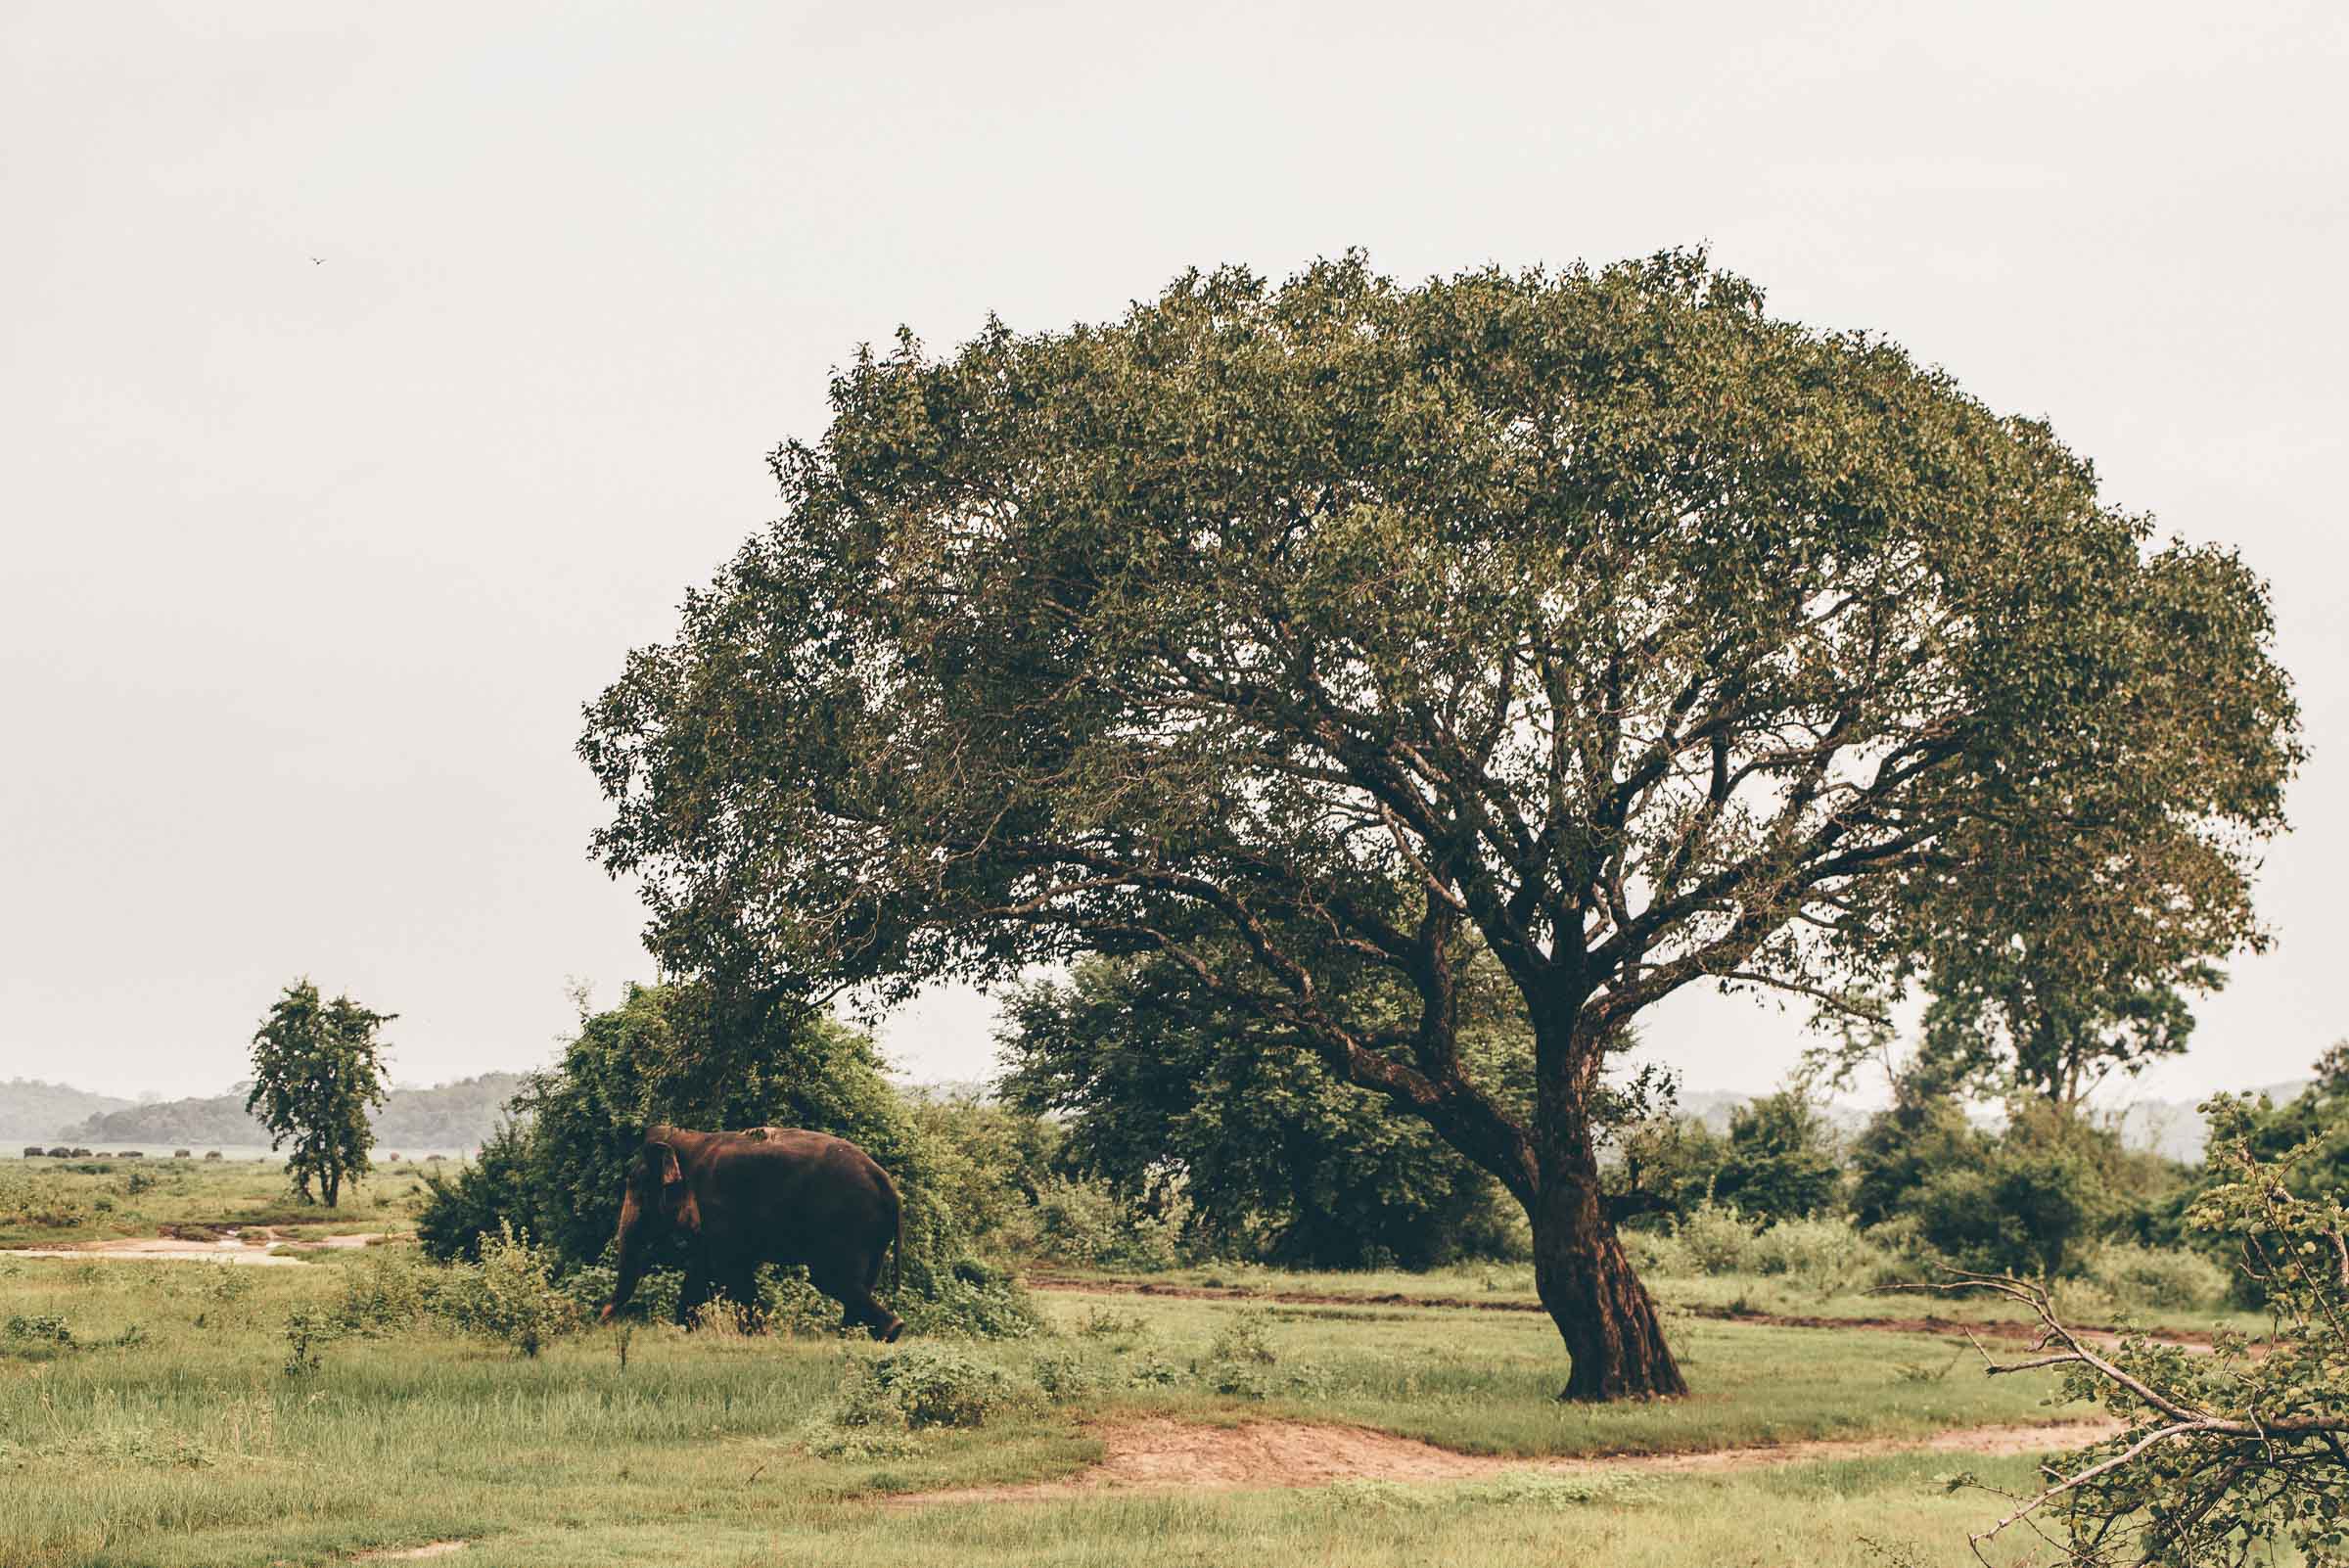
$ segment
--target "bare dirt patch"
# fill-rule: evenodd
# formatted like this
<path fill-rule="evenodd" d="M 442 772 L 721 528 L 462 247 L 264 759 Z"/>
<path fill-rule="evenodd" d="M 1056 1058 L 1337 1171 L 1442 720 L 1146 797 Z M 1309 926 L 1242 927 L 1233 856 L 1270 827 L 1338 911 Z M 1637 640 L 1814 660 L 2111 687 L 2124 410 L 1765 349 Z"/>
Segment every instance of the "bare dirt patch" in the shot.
<path fill-rule="evenodd" d="M 445 1540 L 407 1548 L 386 1548 L 354 1553 L 354 1560 L 409 1560 L 434 1558 L 448 1555 L 465 1549 L 469 1543 L 461 1540 Z"/>
<path fill-rule="evenodd" d="M 1643 1475 L 1711 1472 L 1923 1452 L 1944 1452 L 1985 1456 L 2045 1453 L 2081 1446 L 2120 1431 L 2116 1422 L 2090 1420 L 2033 1426 L 2006 1425 L 1955 1430 L 1918 1438 L 1817 1440 L 1683 1453 L 1539 1459 L 1465 1454 L 1396 1435 L 1359 1428 L 1269 1420 L 1226 1429 L 1154 1417 L 1090 1427 L 1106 1451 L 1100 1462 L 1081 1473 L 1055 1481 L 902 1495 L 886 1499 L 893 1507 L 979 1501 L 1049 1500 L 1119 1491 L 1306 1489 L 1348 1480 L 1434 1482 L 1470 1480 L 1510 1473 Z"/>
<path fill-rule="evenodd" d="M 364 1247 L 384 1238 L 380 1233 L 357 1233 L 328 1237 L 308 1242 L 279 1242 L 272 1226 L 258 1226 L 225 1230 L 207 1240 L 182 1234 L 96 1241 L 49 1248 L 30 1248 L 0 1250 L 0 1257 L 64 1259 L 89 1261 L 204 1261 L 248 1266 L 299 1267 L 300 1251 Z"/>

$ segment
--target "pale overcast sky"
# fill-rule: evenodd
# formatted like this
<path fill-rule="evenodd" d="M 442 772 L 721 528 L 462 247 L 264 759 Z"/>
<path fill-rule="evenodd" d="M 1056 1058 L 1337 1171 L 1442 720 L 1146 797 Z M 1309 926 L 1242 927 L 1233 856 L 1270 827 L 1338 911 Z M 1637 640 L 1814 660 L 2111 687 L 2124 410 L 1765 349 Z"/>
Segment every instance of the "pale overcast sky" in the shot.
<path fill-rule="evenodd" d="M 2278 945 L 2204 1007 L 2196 1051 L 2150 1082 L 2164 1095 L 2293 1076 L 2349 1024 L 2340 971 L 2345 643 L 2340 512 L 2349 208 L 2349 10 L 2321 5 L 1185 5 L 207 4 L 12 4 L 0 18 L 0 412 L 6 442 L 0 571 L 0 1075 L 117 1091 L 210 1092 L 239 1075 L 257 1016 L 298 972 L 392 1011 L 395 1076 L 416 1083 L 545 1061 L 568 1018 L 567 976 L 608 997 L 647 970 L 634 899 L 584 856 L 601 802 L 572 751 L 579 707 L 778 504 L 762 459 L 783 438 L 820 432 L 827 370 L 902 323 L 944 348 L 997 312 L 1022 329 L 1109 316 L 1189 265 L 1240 261 L 1275 276 L 1354 245 L 1394 275 L 1612 258 L 1701 242 L 1804 322 L 1886 331 L 1998 408 L 2044 415 L 2100 469 L 2110 497 L 2191 538 L 2234 542 L 2271 578 L 2314 754 L 2262 887 Z M 1801 1031 L 1768 1003 L 1683 995 L 1647 1032 L 1694 1088 L 1764 1089 L 1793 1063 Z M 900 1067 L 930 1079 L 986 1074 L 991 1005 L 947 992 L 898 1016 L 885 1037 Z"/>

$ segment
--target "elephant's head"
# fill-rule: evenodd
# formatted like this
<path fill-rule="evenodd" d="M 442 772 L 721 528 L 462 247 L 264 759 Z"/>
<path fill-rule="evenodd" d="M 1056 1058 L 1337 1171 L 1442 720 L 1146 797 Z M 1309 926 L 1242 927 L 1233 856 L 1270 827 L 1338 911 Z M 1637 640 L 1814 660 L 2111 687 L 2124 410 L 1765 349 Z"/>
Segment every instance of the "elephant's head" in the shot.
<path fill-rule="evenodd" d="M 618 1275 L 614 1297 L 600 1314 L 607 1321 L 625 1306 L 661 1241 L 679 1228 L 689 1232 L 700 1228 L 699 1206 L 672 1145 L 656 1137 L 649 1137 L 627 1166 L 617 1240 Z"/>

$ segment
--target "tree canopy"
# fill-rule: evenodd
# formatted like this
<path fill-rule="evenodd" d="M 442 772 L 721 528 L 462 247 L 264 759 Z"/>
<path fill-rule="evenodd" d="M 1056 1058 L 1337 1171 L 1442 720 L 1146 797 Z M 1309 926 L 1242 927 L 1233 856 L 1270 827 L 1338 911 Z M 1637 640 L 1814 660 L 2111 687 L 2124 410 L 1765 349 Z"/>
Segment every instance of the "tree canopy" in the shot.
<path fill-rule="evenodd" d="M 1468 273 L 1404 287 L 1349 255 L 1275 286 L 1240 268 L 1190 274 L 1112 323 L 1022 335 L 999 323 L 936 359 L 907 335 L 836 375 L 829 431 L 774 454 L 786 508 L 589 709 L 581 749 L 613 804 L 597 845 L 608 868 L 642 879 L 655 947 L 672 969 L 785 996 L 864 985 L 884 1000 L 944 975 L 995 979 L 1088 951 L 1160 953 L 1257 1025 L 1263 1049 L 1297 1050 L 1428 1125 L 1527 1207 L 1541 1291 L 1569 1347 L 1577 1398 L 1676 1392 L 1683 1383 L 1612 1228 L 1591 1136 L 1603 1062 L 1639 1012 L 1693 982 L 1774 987 L 1819 996 L 1992 941 L 2058 874 L 2111 915 L 2187 907 L 2220 937 L 2248 936 L 2250 852 L 2279 823 L 2296 724 L 2261 584 L 2227 551 L 2150 542 L 2150 526 L 2100 501 L 2092 470 L 2036 421 L 1996 415 L 1886 341 L 1772 319 L 1756 287 L 1686 253 L 1595 269 Z M 1498 964 L 1533 1040 L 1532 1103 L 1515 1106 L 1463 1056 L 1456 1026 L 1462 971 L 1476 952 Z"/>

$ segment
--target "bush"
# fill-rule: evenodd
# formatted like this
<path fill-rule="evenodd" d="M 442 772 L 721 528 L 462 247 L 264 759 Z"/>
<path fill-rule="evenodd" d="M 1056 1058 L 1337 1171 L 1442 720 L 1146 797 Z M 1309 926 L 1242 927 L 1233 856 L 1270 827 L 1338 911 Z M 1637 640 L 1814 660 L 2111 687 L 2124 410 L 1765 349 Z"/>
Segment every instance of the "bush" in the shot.
<path fill-rule="evenodd" d="M 1734 1206 L 1719 1203 L 1709 1197 L 1701 1201 L 1676 1227 L 1675 1238 L 1688 1266 L 1697 1273 L 1712 1275 L 1753 1271 L 1754 1226 Z"/>
<path fill-rule="evenodd" d="M 1003 1368 L 946 1345 L 913 1345 L 877 1358 L 852 1357 L 833 1415 L 834 1425 L 851 1428 L 873 1427 L 918 1430 L 930 1427 L 979 1427 L 990 1414 L 1033 1399 L 1035 1393 Z"/>
<path fill-rule="evenodd" d="M 1754 1268 L 1764 1275 L 1789 1275 L 1820 1290 L 1831 1290 L 1851 1281 L 1858 1273 L 1880 1261 L 1880 1254 L 1847 1218 L 1783 1219 L 1766 1227 L 1753 1238 L 1751 1253 Z"/>
<path fill-rule="evenodd" d="M 1036 1251 L 1046 1258 L 1068 1265 L 1157 1271 L 1179 1267 L 1178 1237 L 1181 1221 L 1154 1215 L 1119 1195 L 1106 1181 L 1090 1177 L 1050 1177 L 1038 1184 L 1034 1221 Z"/>
<path fill-rule="evenodd" d="M 1032 1376 L 1046 1398 L 1056 1403 L 1063 1403 L 1101 1391 L 1110 1385 L 1112 1368 L 1099 1360 L 1078 1349 L 1047 1351 L 1037 1357 L 1032 1367 Z"/>
<path fill-rule="evenodd" d="M 81 1225 L 89 1222 L 93 1210 L 60 1181 L 0 1172 L 0 1224 L 39 1229 L 66 1229 Z"/>
<path fill-rule="evenodd" d="M 555 1283 L 553 1253 L 531 1245 L 527 1237 L 502 1222 L 498 1235 L 481 1239 L 479 1263 L 452 1265 L 445 1282 L 434 1298 L 434 1310 L 462 1331 L 513 1347 L 527 1357 L 535 1357 L 547 1342 L 581 1327 L 583 1316 L 576 1303 Z"/>
<path fill-rule="evenodd" d="M 66 1319 L 58 1314 L 12 1314 L 0 1329 L 8 1340 L 23 1344 L 49 1345 L 63 1348 L 73 1346 L 74 1338 Z"/>
<path fill-rule="evenodd" d="M 414 1259 L 397 1253 L 380 1250 L 370 1253 L 347 1270 L 343 1298 L 334 1312 L 334 1320 L 345 1332 L 372 1336 L 407 1331 L 427 1315 L 437 1282 Z"/>
<path fill-rule="evenodd" d="M 2088 1262 L 2087 1273 L 2119 1307 L 2163 1310 L 2190 1310 L 2216 1307 L 2229 1294 L 2230 1274 L 2200 1254 L 2182 1248 L 2154 1248 L 2132 1243 L 2111 1243 L 2098 1250 Z"/>
<path fill-rule="evenodd" d="M 1226 1396 L 1260 1401 L 1283 1393 L 1294 1394 L 1319 1392 L 1328 1380 L 1322 1368 L 1307 1363 L 1273 1372 L 1279 1359 L 1270 1342 L 1271 1317 L 1260 1311 L 1242 1311 L 1227 1318 L 1194 1371 L 1212 1390 Z"/>
<path fill-rule="evenodd" d="M 963 1095 L 916 1098 L 911 1105 L 912 1118 L 932 1149 L 935 1163 L 934 1191 L 962 1223 L 969 1245 L 994 1252 L 1021 1253 L 1034 1248 L 1034 1206 L 1038 1189 L 1051 1176 L 1064 1137 L 1059 1126 L 1041 1116 Z"/>
<path fill-rule="evenodd" d="M 322 1348 L 341 1336 L 340 1328 L 330 1315 L 303 1309 L 290 1313 L 283 1327 L 288 1346 L 288 1358 L 282 1369 L 287 1377 L 300 1377 L 315 1374 L 322 1368 Z"/>
<path fill-rule="evenodd" d="M 1044 1322 L 1025 1288 L 1011 1273 L 964 1260 L 937 1276 L 928 1295 L 910 1295 L 897 1306 L 910 1333 L 936 1338 L 990 1339 L 1027 1339 L 1043 1331 Z"/>

